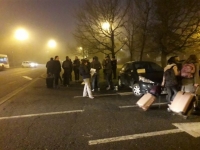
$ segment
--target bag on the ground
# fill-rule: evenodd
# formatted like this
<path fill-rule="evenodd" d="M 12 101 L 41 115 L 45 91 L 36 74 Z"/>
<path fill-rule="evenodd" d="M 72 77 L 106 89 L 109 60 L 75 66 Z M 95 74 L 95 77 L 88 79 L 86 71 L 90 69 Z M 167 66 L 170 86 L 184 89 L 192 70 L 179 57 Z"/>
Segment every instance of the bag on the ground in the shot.
<path fill-rule="evenodd" d="M 170 86 L 174 86 L 178 84 L 176 76 L 174 71 L 173 68 L 175 65 L 173 66 L 169 69 L 164 72 L 165 81 L 165 85 L 166 87 Z"/>
<path fill-rule="evenodd" d="M 186 78 L 193 78 L 194 76 L 195 71 L 195 67 L 193 63 L 187 64 L 187 63 L 183 65 L 181 71 L 181 77 Z"/>

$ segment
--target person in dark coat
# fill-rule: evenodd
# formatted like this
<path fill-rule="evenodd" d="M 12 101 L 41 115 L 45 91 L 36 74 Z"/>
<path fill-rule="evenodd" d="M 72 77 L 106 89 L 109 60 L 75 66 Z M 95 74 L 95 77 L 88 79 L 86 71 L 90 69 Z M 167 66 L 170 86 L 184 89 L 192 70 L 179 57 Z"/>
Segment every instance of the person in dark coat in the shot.
<path fill-rule="evenodd" d="M 111 62 L 112 67 L 113 79 L 116 79 L 116 75 L 117 65 L 117 59 L 116 61 L 115 56 L 113 56 Z"/>
<path fill-rule="evenodd" d="M 105 89 L 110 90 L 112 87 L 112 69 L 111 60 L 109 55 L 108 54 L 105 58 L 105 60 L 103 60 L 102 65 L 104 70 L 105 76 L 107 83 L 107 88 Z"/>
<path fill-rule="evenodd" d="M 61 69 L 61 65 L 59 60 L 59 56 L 55 56 L 55 58 L 53 62 L 53 72 L 55 80 L 55 88 L 59 88 L 58 85 L 58 83 L 60 75 Z"/>
<path fill-rule="evenodd" d="M 69 85 L 71 72 L 72 68 L 72 64 L 68 56 L 66 56 L 66 60 L 62 63 L 62 67 L 64 70 L 63 79 L 64 77 L 63 84 L 63 85 L 68 87 Z"/>
<path fill-rule="evenodd" d="M 54 63 L 53 58 L 49 58 L 51 59 L 46 63 L 47 73 L 48 74 L 53 74 L 53 61 Z"/>
<path fill-rule="evenodd" d="M 75 55 L 75 60 L 73 62 L 73 69 L 75 78 L 75 82 L 78 82 L 79 80 L 79 73 L 80 61 L 78 57 L 76 56 Z"/>
<path fill-rule="evenodd" d="M 96 71 L 92 76 L 92 91 L 95 91 L 95 89 L 98 89 L 98 92 L 100 90 L 99 85 L 99 73 L 100 69 L 102 69 L 101 63 L 99 61 L 97 56 L 95 56 L 94 55 L 93 60 L 90 64 L 90 67 L 96 70 Z"/>

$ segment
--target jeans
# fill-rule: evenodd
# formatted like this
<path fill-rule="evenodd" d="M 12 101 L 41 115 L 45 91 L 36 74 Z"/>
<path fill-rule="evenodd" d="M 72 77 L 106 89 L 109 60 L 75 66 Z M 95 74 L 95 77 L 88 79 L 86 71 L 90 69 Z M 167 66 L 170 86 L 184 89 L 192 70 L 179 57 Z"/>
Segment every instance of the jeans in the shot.
<path fill-rule="evenodd" d="M 99 74 L 94 74 L 92 77 L 92 89 L 98 88 L 99 86 L 98 87 L 99 81 Z"/>
<path fill-rule="evenodd" d="M 93 97 L 91 89 L 90 80 L 89 78 L 85 78 L 87 79 L 83 79 L 85 84 L 84 86 L 83 93 L 83 97 L 87 96 L 87 93 L 89 97 Z"/>
<path fill-rule="evenodd" d="M 74 69 L 75 82 L 76 81 L 80 80 L 79 79 L 79 69 Z"/>
<path fill-rule="evenodd" d="M 174 98 L 178 91 L 177 86 L 173 86 L 169 87 L 166 87 L 168 95 L 167 96 L 167 101 L 169 102 L 173 101 Z"/>

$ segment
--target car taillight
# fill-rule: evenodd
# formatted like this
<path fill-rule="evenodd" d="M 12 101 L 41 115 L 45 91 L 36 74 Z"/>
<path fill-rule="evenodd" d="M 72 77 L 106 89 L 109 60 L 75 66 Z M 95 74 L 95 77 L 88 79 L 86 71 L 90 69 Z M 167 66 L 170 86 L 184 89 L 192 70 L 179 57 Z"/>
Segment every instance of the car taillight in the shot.
<path fill-rule="evenodd" d="M 147 83 L 154 83 L 154 82 L 150 80 L 145 78 L 146 77 L 139 76 L 139 81 L 141 81 Z"/>

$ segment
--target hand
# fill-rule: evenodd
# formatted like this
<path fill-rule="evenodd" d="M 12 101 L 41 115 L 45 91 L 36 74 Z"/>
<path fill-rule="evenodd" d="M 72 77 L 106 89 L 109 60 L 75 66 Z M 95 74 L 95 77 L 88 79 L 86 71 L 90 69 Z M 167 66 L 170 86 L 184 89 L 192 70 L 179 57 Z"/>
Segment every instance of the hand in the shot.
<path fill-rule="evenodd" d="M 194 84 L 195 87 L 198 87 L 200 85 L 198 84 Z"/>

